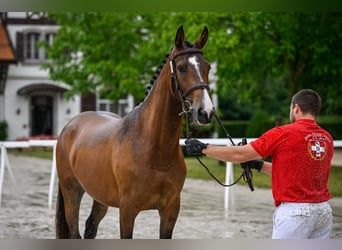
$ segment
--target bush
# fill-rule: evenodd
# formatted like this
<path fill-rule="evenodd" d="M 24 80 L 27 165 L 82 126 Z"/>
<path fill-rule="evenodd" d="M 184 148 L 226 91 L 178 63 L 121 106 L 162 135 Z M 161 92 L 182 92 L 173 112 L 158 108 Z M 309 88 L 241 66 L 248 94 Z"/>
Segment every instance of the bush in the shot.
<path fill-rule="evenodd" d="M 222 121 L 223 124 L 226 129 L 230 135 L 231 137 L 236 138 L 240 137 L 244 137 L 246 136 L 246 132 L 249 121 L 241 120 L 233 120 L 231 121 Z M 221 127 L 222 126 L 217 125 L 218 131 L 218 137 L 221 138 L 225 138 L 227 137 L 224 131 Z"/>
<path fill-rule="evenodd" d="M 342 138 L 342 128 L 341 130 L 342 122 L 342 116 L 318 116 L 317 119 L 317 123 L 323 128 L 329 132 L 332 136 L 334 140 L 341 140 Z"/>
<path fill-rule="evenodd" d="M 6 121 L 1 121 L 0 124 L 0 141 L 3 141 L 7 139 L 8 137 L 8 125 Z"/>
<path fill-rule="evenodd" d="M 246 137 L 250 138 L 254 138 L 259 137 L 265 132 L 273 127 L 274 127 L 274 122 L 272 118 L 265 112 L 261 110 L 259 110 L 254 114 L 249 122 L 246 132 Z"/>
<path fill-rule="evenodd" d="M 191 137 L 196 138 L 210 138 L 212 134 L 215 130 L 215 126 L 216 126 L 214 119 L 212 123 L 204 126 L 195 126 L 193 122 L 192 117 L 190 117 L 189 131 L 191 132 Z M 186 136 L 187 126 L 185 116 L 182 120 L 182 127 L 181 138 L 186 138 Z"/>

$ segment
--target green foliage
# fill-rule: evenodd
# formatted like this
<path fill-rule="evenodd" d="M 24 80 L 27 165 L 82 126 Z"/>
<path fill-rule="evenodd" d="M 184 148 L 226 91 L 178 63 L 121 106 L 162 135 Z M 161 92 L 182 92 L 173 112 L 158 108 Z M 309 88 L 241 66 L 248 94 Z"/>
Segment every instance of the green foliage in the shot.
<path fill-rule="evenodd" d="M 142 39 L 142 34 L 143 22 L 136 15 L 131 13 L 90 12 L 88 13 L 58 13 L 50 15 L 62 26 L 58 32 L 52 47 L 49 48 L 49 56 L 53 61 L 43 66 L 49 70 L 52 79 L 61 80 L 72 86 L 72 90 L 69 94 L 94 92 L 99 89 L 100 95 L 104 95 L 108 98 L 117 99 L 123 95 L 129 93 L 140 95 L 137 93 L 143 93 L 143 85 L 137 83 L 139 76 L 139 71 L 143 72 L 141 61 L 137 56 Z"/>
<path fill-rule="evenodd" d="M 317 118 L 317 122 L 320 126 L 328 131 L 332 136 L 334 140 L 341 140 L 342 138 L 342 129 L 341 131 L 342 123 L 342 116 L 318 116 Z"/>
<path fill-rule="evenodd" d="M 6 121 L 1 121 L 0 124 L 0 141 L 3 141 L 7 139 L 8 137 L 8 125 Z"/>
<path fill-rule="evenodd" d="M 231 137 L 235 138 L 240 137 L 244 137 L 246 136 L 246 132 L 248 125 L 249 121 L 239 120 L 235 120 L 231 121 L 223 121 L 223 124 L 226 129 L 229 133 Z M 227 137 L 223 129 L 218 126 L 218 137 L 221 138 L 225 138 Z"/>
<path fill-rule="evenodd" d="M 274 127 L 274 122 L 267 113 L 261 110 L 259 110 L 254 114 L 252 118 L 249 122 L 246 132 L 246 137 L 255 138 L 259 137 L 265 132 L 271 128 Z"/>
<path fill-rule="evenodd" d="M 45 67 L 50 71 L 52 79 L 65 82 L 73 87 L 69 94 L 92 92 L 98 90 L 103 97 L 116 99 L 129 92 L 139 99 L 144 95 L 143 87 L 147 84 L 166 53 L 170 52 L 178 26 L 184 25 L 187 40 L 194 41 L 206 25 L 209 29 L 209 41 L 204 53 L 209 62 L 217 64 L 217 93 L 221 99 L 228 98 L 232 101 L 228 107 L 220 105 L 220 109 L 232 109 L 238 112 L 228 112 L 224 119 L 249 119 L 254 110 L 261 109 L 276 117 L 287 115 L 289 101 L 292 94 L 300 88 L 312 88 L 320 92 L 323 102 L 323 114 L 337 114 L 342 108 L 342 103 L 337 100 L 342 93 L 342 42 L 342 12 L 329 13 L 300 13 L 296 12 L 276 13 L 250 12 L 229 13 L 211 12 L 162 12 L 154 13 L 114 12 L 60 13 L 50 14 L 62 26 L 48 54 L 51 60 Z M 243 116 L 238 116 L 240 111 Z"/>
<path fill-rule="evenodd" d="M 198 138 L 208 138 L 212 137 L 212 134 L 215 130 L 216 125 L 216 122 L 214 121 L 210 124 L 203 126 L 198 126 L 194 125 L 192 121 L 190 121 L 189 130 L 191 133 L 191 137 Z M 182 126 L 181 138 L 186 138 L 187 128 L 186 122 L 184 117 L 183 121 Z"/>
<path fill-rule="evenodd" d="M 250 103 L 254 103 L 254 108 L 265 110 L 274 116 L 287 116 L 287 107 L 292 94 L 302 88 L 313 88 L 321 94 L 324 108 L 323 112 L 336 113 L 342 108 L 342 104 L 332 100 L 332 96 L 336 99 L 342 92 L 341 82 L 342 72 L 341 48 L 342 34 L 335 35 L 342 26 L 342 13 L 287 13 L 232 13 L 231 18 L 231 23 L 226 27 L 232 31 L 230 35 L 226 34 L 224 39 L 226 48 L 222 46 L 216 50 L 226 51 L 217 55 L 219 80 L 219 93 L 222 98 L 231 95 L 238 97 L 239 105 L 248 107 Z M 286 109 L 282 108 L 286 103 Z M 332 27 L 332 29 L 325 28 Z"/>

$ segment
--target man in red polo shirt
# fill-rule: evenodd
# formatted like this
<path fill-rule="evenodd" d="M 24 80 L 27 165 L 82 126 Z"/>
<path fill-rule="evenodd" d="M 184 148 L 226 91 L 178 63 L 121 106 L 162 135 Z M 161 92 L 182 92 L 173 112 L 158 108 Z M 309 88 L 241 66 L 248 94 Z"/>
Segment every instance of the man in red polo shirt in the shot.
<path fill-rule="evenodd" d="M 273 229 L 272 238 L 277 239 L 313 238 L 320 239 L 328 239 L 332 228 L 332 211 L 328 201 L 331 197 L 327 186 L 333 152 L 333 139 L 329 133 L 317 125 L 316 118 L 320 111 L 321 105 L 320 97 L 314 90 L 304 89 L 295 94 L 292 98 L 290 108 L 290 116 L 291 124 L 275 127 L 269 130 L 256 140 L 244 146 L 217 146 L 205 144 L 195 139 L 186 140 L 186 148 L 188 153 L 194 155 L 204 155 L 224 161 L 237 162 L 247 162 L 251 167 L 268 174 L 272 174 L 272 191 L 276 208 L 273 218 Z M 272 156 L 272 162 L 265 162 L 257 159 L 267 157 Z"/>

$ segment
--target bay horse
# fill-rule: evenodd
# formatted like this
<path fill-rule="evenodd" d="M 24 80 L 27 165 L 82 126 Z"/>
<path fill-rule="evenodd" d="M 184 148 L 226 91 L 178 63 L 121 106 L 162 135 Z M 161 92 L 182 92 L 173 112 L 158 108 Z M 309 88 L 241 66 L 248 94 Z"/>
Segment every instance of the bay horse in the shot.
<path fill-rule="evenodd" d="M 208 37 L 208 30 L 206 26 L 194 44 L 184 40 L 184 31 L 182 25 L 177 31 L 172 52 L 168 55 L 156 77 L 152 80 L 154 84 L 143 101 L 124 117 L 108 112 L 84 112 L 71 119 L 59 135 L 56 150 L 56 160 L 59 183 L 56 213 L 56 238 L 81 238 L 79 231 L 79 210 L 82 197 L 85 191 L 92 197 L 93 201 L 92 209 L 86 221 L 84 238 L 95 238 L 97 233 L 98 225 L 105 215 L 109 206 L 119 208 L 120 238 L 132 238 L 135 218 L 141 210 L 155 209 L 159 211 L 160 219 L 159 238 L 172 238 L 173 231 L 180 209 L 180 195 L 186 176 L 186 169 L 183 153 L 179 144 L 181 130 L 182 112 L 191 112 L 194 123 L 201 125 L 210 123 L 213 117 L 214 107 L 209 95 L 208 76 L 210 66 L 204 58 L 202 48 L 206 45 Z"/>

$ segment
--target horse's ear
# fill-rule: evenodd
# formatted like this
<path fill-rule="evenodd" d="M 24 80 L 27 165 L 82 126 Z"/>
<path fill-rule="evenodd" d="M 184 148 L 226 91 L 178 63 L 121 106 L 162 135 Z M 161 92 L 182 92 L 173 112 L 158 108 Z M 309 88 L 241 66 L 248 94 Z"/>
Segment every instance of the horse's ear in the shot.
<path fill-rule="evenodd" d="M 183 49 L 184 35 L 184 33 L 183 26 L 180 26 L 177 31 L 175 41 L 175 48 L 178 49 Z"/>
<path fill-rule="evenodd" d="M 195 43 L 195 47 L 199 49 L 200 49 L 204 48 L 207 42 L 208 38 L 208 30 L 206 26 L 205 26 L 202 32 L 200 37 L 199 37 Z"/>

